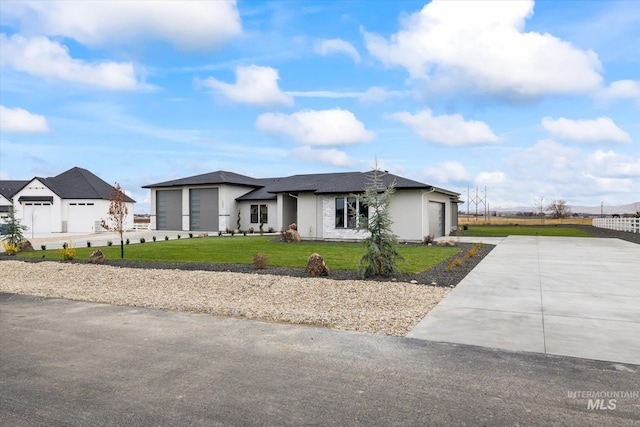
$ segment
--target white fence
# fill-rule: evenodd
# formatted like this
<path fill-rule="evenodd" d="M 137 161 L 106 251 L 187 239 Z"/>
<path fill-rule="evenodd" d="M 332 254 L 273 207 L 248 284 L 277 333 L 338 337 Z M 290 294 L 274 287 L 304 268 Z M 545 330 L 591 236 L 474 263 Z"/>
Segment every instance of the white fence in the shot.
<path fill-rule="evenodd" d="M 594 218 L 592 225 L 595 227 L 604 228 L 619 231 L 623 231 L 635 233 L 640 233 L 640 218 Z"/>

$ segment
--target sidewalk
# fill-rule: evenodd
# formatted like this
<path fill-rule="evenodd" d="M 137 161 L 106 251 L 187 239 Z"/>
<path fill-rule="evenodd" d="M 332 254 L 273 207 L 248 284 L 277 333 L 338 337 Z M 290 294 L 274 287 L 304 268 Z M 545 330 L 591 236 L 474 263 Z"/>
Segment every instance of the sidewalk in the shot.
<path fill-rule="evenodd" d="M 505 239 L 433 310 L 407 335 L 411 338 L 476 345 L 516 351 L 527 351 L 636 364 L 640 364 L 640 252 L 640 246 L 619 239 L 512 236 Z"/>

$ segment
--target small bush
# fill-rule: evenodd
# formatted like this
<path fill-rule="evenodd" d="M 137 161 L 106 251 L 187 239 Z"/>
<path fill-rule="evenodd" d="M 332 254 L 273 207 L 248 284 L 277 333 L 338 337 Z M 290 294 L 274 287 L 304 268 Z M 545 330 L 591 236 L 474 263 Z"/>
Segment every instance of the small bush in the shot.
<path fill-rule="evenodd" d="M 91 246 L 91 242 L 89 241 L 86 242 L 88 248 L 92 247 Z"/>
<path fill-rule="evenodd" d="M 169 239 L 168 235 L 167 237 L 166 235 L 164 238 L 165 241 L 168 241 Z"/>
<path fill-rule="evenodd" d="M 465 231 L 469 229 L 469 226 L 466 224 L 463 225 L 463 230 L 465 230 Z"/>
<path fill-rule="evenodd" d="M 235 235 L 235 230 L 232 230 L 230 233 L 232 237 Z"/>
<path fill-rule="evenodd" d="M 434 240 L 434 235 L 431 234 L 431 235 L 424 236 L 423 241 L 424 244 L 426 245 L 433 244 Z"/>
<path fill-rule="evenodd" d="M 72 260 L 74 259 L 76 255 L 76 251 L 74 247 L 70 244 L 65 243 L 63 244 L 63 248 L 59 249 L 59 251 L 62 255 L 64 260 Z"/>
<path fill-rule="evenodd" d="M 177 236 L 177 239 L 181 239 L 181 235 L 179 233 Z"/>
<path fill-rule="evenodd" d="M 153 242 L 156 242 L 157 239 L 155 235 L 153 236 L 152 237 Z"/>
<path fill-rule="evenodd" d="M 189 237 L 189 238 L 193 238 L 193 233 L 188 233 Z"/>
<path fill-rule="evenodd" d="M 275 231 L 273 227 L 269 227 L 268 232 L 269 233 L 274 233 Z"/>
<path fill-rule="evenodd" d="M 46 249 L 46 244 L 42 244 L 41 246 L 41 250 L 45 251 Z"/>
<path fill-rule="evenodd" d="M 130 244 L 130 240 L 128 237 L 125 242 L 126 245 L 129 245 Z"/>
<path fill-rule="evenodd" d="M 114 243 L 110 240 L 107 241 L 107 246 L 112 246 L 113 244 Z"/>
<path fill-rule="evenodd" d="M 256 253 L 255 255 L 254 253 L 252 260 L 253 266 L 257 269 L 263 269 L 267 266 L 268 260 L 268 259 L 264 254 L 260 253 Z"/>
<path fill-rule="evenodd" d="M 469 258 L 474 258 L 476 256 L 477 252 L 477 247 L 476 249 L 475 246 L 473 247 L 467 251 L 466 256 Z"/>
<path fill-rule="evenodd" d="M 2 244 L 6 254 L 9 255 L 14 255 L 18 252 L 18 248 L 16 244 L 6 243 L 8 242 L 3 241 Z"/>
<path fill-rule="evenodd" d="M 143 237 L 142 236 L 139 240 L 141 244 L 146 242 L 145 238 Z"/>
<path fill-rule="evenodd" d="M 246 231 L 242 231 L 243 236 L 246 236 L 247 235 L 247 231 L 245 230 Z"/>
<path fill-rule="evenodd" d="M 218 236 L 221 237 L 222 237 L 223 233 L 222 231 L 218 231 Z"/>
<path fill-rule="evenodd" d="M 249 235 L 250 234 L 253 234 L 255 231 L 256 230 L 252 227 L 251 226 L 248 230 Z"/>

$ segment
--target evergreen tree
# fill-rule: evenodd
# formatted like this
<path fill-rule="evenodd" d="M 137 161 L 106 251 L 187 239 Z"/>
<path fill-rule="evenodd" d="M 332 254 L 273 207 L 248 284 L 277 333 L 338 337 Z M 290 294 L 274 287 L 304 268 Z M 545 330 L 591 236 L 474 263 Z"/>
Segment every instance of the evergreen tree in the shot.
<path fill-rule="evenodd" d="M 360 203 L 365 205 L 368 209 L 368 218 L 363 215 L 359 216 L 358 229 L 368 231 L 369 235 L 364 240 L 367 251 L 360 259 L 358 265 L 358 272 L 361 278 L 377 276 L 386 276 L 399 273 L 398 261 L 405 261 L 397 249 L 397 238 L 391 231 L 392 221 L 388 209 L 392 197 L 395 192 L 395 180 L 387 186 L 384 185 L 383 179 L 384 174 L 378 170 L 376 165 L 370 176 L 363 194 L 360 198 Z"/>
<path fill-rule="evenodd" d="M 24 239 L 23 232 L 29 228 L 21 224 L 19 219 L 16 218 L 15 213 L 13 206 L 9 207 L 7 222 L 2 225 L 4 231 L 6 235 L 3 238 L 4 241 L 11 245 L 19 245 Z"/>

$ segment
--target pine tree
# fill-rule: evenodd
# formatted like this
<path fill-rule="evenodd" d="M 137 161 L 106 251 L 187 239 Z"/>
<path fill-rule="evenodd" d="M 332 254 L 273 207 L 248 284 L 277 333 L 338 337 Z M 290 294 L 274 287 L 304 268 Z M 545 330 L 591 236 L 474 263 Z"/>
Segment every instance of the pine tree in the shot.
<path fill-rule="evenodd" d="M 13 206 L 9 206 L 7 222 L 2 226 L 6 236 L 2 239 L 6 242 L 11 245 L 19 245 L 24 239 L 23 232 L 29 228 L 21 224 L 19 219 L 15 215 L 15 211 Z"/>
<path fill-rule="evenodd" d="M 360 259 L 358 265 L 358 272 L 361 278 L 377 276 L 386 276 L 400 272 L 397 262 L 405 260 L 397 250 L 397 238 L 391 231 L 392 221 L 388 209 L 392 197 L 395 192 L 395 180 L 386 187 L 382 179 L 384 175 L 376 167 L 371 174 L 368 182 L 360 199 L 360 203 L 368 207 L 368 218 L 361 214 L 358 223 L 358 228 L 370 232 L 364 240 L 367 251 Z"/>

